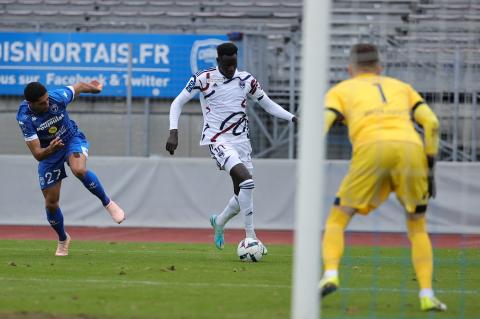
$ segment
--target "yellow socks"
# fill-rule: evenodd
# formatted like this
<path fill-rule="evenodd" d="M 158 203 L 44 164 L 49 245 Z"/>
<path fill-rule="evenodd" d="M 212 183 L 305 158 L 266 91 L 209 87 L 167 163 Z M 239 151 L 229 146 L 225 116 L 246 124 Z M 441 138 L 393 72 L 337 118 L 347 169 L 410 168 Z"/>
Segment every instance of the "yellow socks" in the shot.
<path fill-rule="evenodd" d="M 323 241 L 322 251 L 323 255 L 324 271 L 334 270 L 338 270 L 339 264 L 344 251 L 344 231 L 348 224 L 351 218 L 351 216 L 341 210 L 336 206 L 332 206 L 329 216 L 326 223 Z"/>
<path fill-rule="evenodd" d="M 421 219 L 413 220 L 407 219 L 408 236 L 411 242 L 412 260 L 414 268 L 416 274 L 420 289 L 432 289 L 433 258 L 433 254 L 430 240 L 426 230 L 426 223 L 425 218 L 419 218 Z"/>

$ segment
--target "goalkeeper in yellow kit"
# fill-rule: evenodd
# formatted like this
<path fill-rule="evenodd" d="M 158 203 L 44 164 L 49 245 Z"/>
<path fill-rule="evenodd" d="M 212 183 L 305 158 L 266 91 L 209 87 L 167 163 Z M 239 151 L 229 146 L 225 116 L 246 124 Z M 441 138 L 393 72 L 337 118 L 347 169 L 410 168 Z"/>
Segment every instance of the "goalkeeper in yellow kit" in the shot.
<path fill-rule="evenodd" d="M 323 253 L 324 273 L 319 285 L 323 297 L 335 291 L 339 286 L 338 268 L 344 249 L 344 231 L 353 215 L 357 213 L 364 215 L 377 208 L 393 191 L 406 211 L 408 235 L 412 249 L 412 260 L 420 289 L 420 304 L 422 311 L 434 310 L 445 311 L 447 307 L 435 297 L 432 287 L 433 260 L 431 243 L 426 228 L 425 215 L 429 198 L 435 195 L 435 184 L 433 178 L 434 158 L 438 150 L 438 119 L 422 98 L 411 86 L 398 80 L 380 75 L 381 71 L 377 47 L 369 44 L 357 44 L 351 48 L 349 71 L 351 78 L 336 85 L 327 92 L 325 99 L 325 133 L 335 121 L 342 121 L 347 125 L 353 149 L 353 154 L 349 170 L 341 184 L 326 223 L 323 241 Z M 424 132 L 423 141 L 415 129 L 414 122 L 422 126 Z"/>

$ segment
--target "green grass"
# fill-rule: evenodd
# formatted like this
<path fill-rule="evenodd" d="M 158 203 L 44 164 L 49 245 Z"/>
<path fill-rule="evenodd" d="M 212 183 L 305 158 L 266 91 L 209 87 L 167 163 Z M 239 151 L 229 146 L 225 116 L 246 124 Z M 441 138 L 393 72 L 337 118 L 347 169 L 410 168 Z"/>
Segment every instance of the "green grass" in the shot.
<path fill-rule="evenodd" d="M 250 318 L 261 319 L 290 318 L 291 267 L 292 247 L 270 244 L 269 253 L 260 263 L 243 263 L 237 260 L 234 245 L 227 245 L 222 253 L 210 245 L 142 243 L 74 242 L 69 256 L 65 258 L 53 257 L 55 243 L 51 241 L 7 241 L 0 241 L 0 317 L 17 318 L 119 318 L 188 318 L 223 319 Z M 437 249 L 435 285 L 438 296 L 450 306 L 447 313 L 421 313 L 418 308 L 417 287 L 410 262 L 408 249 L 351 247 L 347 249 L 341 270 L 342 287 L 338 292 L 323 300 L 322 318 L 477 318 L 480 311 L 480 255 L 478 250 Z"/>

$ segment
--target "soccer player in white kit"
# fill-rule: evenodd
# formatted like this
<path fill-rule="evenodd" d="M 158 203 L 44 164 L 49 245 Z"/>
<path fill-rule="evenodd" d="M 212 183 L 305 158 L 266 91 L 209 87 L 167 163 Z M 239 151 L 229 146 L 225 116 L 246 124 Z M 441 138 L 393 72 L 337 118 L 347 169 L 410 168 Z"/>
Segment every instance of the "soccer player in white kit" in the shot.
<path fill-rule="evenodd" d="M 204 121 L 204 125 L 201 134 L 200 145 L 208 145 L 212 157 L 216 162 L 219 168 L 229 173 L 232 179 L 234 190 L 234 194 L 221 214 L 211 216 L 210 221 L 215 233 L 214 239 L 215 245 L 219 250 L 224 248 L 224 227 L 229 220 L 240 212 L 244 215 L 246 238 L 256 238 L 253 222 L 253 197 L 254 181 L 252 176 L 253 168 L 251 157 L 251 146 L 249 138 L 248 119 L 246 112 L 247 97 L 253 99 L 267 112 L 279 118 L 297 123 L 297 118 L 270 99 L 261 88 L 258 82 L 250 73 L 237 70 L 237 54 L 238 48 L 232 43 L 228 42 L 220 44 L 217 48 L 217 67 L 198 72 L 191 77 L 187 85 L 171 104 L 170 113 L 170 134 L 166 144 L 166 149 L 172 156 L 178 145 L 178 121 L 184 104 L 199 93 Z"/>

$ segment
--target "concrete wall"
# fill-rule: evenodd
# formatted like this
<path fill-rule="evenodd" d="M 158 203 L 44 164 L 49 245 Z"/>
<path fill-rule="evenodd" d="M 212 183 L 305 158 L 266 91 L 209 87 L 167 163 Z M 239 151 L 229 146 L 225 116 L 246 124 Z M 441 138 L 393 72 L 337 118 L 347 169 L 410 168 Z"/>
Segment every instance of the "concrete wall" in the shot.
<path fill-rule="evenodd" d="M 221 212 L 233 192 L 229 175 L 217 169 L 214 161 L 206 158 L 160 158 L 90 157 L 88 167 L 98 174 L 107 192 L 127 211 L 128 219 L 122 226 L 183 227 L 208 228 L 210 214 Z M 439 163 L 437 169 L 438 196 L 429 204 L 427 215 L 429 231 L 439 233 L 480 233 L 480 215 L 478 211 L 478 195 L 480 191 L 480 163 Z M 255 226 L 260 229 L 293 229 L 295 220 L 296 176 L 296 160 L 254 160 L 255 198 Z M 0 224 L 46 224 L 43 200 L 38 184 L 37 167 L 35 160 L 30 156 L 0 156 L 0 179 L 2 183 L 0 217 Z M 98 199 L 92 196 L 69 171 L 70 177 L 62 182 L 61 206 L 67 225 L 114 226 Z M 368 231 L 405 231 L 405 215 L 397 200 L 392 195 L 382 206 L 367 217 L 357 216 L 349 226 L 349 230 Z M 321 212 L 314 212 L 326 216 L 339 185 L 348 168 L 348 161 L 330 161 L 325 164 L 326 191 L 324 195 L 325 203 Z M 243 216 L 236 216 L 228 226 L 238 228 L 243 227 Z"/>

